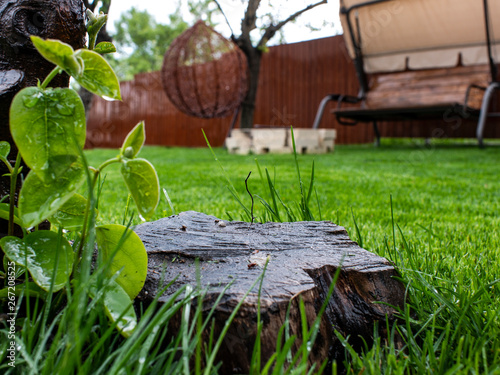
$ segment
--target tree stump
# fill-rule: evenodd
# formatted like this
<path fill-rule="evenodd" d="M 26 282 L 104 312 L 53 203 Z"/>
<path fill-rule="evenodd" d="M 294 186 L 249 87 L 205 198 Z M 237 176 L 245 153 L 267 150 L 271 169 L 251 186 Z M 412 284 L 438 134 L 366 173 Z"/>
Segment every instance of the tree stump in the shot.
<path fill-rule="evenodd" d="M 387 305 L 403 307 L 405 287 L 393 277 L 399 274 L 388 261 L 361 248 L 349 238 L 345 228 L 327 222 L 267 223 L 224 222 L 212 216 L 194 212 L 186 212 L 179 215 L 140 225 L 135 229 L 148 250 L 148 276 L 138 301 L 150 302 L 161 288 L 160 278 L 163 271 L 165 283 L 178 277 L 174 285 L 159 298 L 160 303 L 166 301 L 177 288 L 185 284 L 196 285 L 195 259 L 199 257 L 202 287 L 210 287 L 204 307 L 207 311 L 227 284 L 233 282 L 216 309 L 215 322 L 216 332 L 221 332 L 227 319 L 242 297 L 263 270 L 266 259 L 270 257 L 262 288 L 261 305 L 263 328 L 261 336 L 263 364 L 274 353 L 279 329 L 283 325 L 289 304 L 290 334 L 301 336 L 301 325 L 299 299 L 304 301 L 310 327 L 327 295 L 329 287 L 336 270 L 341 267 L 340 276 L 321 322 L 319 333 L 310 357 L 310 362 L 320 362 L 327 358 L 342 361 L 344 350 L 333 329 L 348 337 L 354 347 L 361 345 L 363 339 L 370 343 L 374 330 L 374 323 L 379 321 L 381 327 L 385 327 L 385 319 L 394 320 L 394 309 Z M 223 361 L 221 373 L 248 372 L 257 330 L 256 321 L 258 286 L 247 297 L 231 327 L 219 352 L 219 360 Z M 374 304 L 379 301 L 386 304 Z"/>
<path fill-rule="evenodd" d="M 17 151 L 11 137 L 9 123 L 9 111 L 12 100 L 17 92 L 26 87 L 37 85 L 38 80 L 43 81 L 55 66 L 46 60 L 37 52 L 30 39 L 31 34 L 46 39 L 58 39 L 73 46 L 75 49 L 84 47 L 86 32 L 83 4 L 82 0 L 0 0 L 0 140 L 10 142 L 13 151 L 9 156 L 12 162 L 15 162 Z M 69 76 L 65 73 L 59 75 L 51 82 L 51 86 L 58 87 L 69 87 Z M 8 195 L 10 188 L 9 178 L 2 177 L 0 181 L 0 197 Z M 7 173 L 7 168 L 0 162 L 0 175 Z M 28 167 L 24 166 L 25 173 Z"/>
<path fill-rule="evenodd" d="M 82 0 L 0 0 L 0 141 L 5 141 L 12 145 L 8 160 L 14 166 L 17 155 L 17 149 L 10 132 L 9 117 L 10 106 L 15 95 L 23 88 L 37 85 L 38 81 L 42 82 L 55 66 L 43 58 L 37 51 L 30 40 L 30 36 L 35 35 L 45 39 L 58 39 L 69 44 L 76 49 L 83 48 L 85 44 L 86 31 L 83 4 Z M 6 175 L 9 171 L 4 164 L 0 162 L 0 199 L 10 195 L 10 178 Z M 69 76 L 64 73 L 59 75 L 50 83 L 51 87 L 69 87 Z M 0 238 L 7 234 L 8 222 L 0 218 Z M 26 178 L 29 169 L 23 162 L 23 174 Z M 19 177 L 17 191 L 21 186 L 21 179 Z"/>

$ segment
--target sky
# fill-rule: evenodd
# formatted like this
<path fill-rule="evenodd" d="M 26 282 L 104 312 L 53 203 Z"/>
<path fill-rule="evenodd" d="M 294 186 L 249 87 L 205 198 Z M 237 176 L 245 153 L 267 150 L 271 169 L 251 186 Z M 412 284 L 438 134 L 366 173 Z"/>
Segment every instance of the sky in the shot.
<path fill-rule="evenodd" d="M 342 32 L 338 18 L 338 0 L 329 0 L 327 4 L 321 5 L 301 15 L 294 24 L 290 23 L 283 28 L 283 32 L 286 43 L 291 43 L 314 39 L 336 35 Z M 109 15 L 108 27 L 110 31 L 114 31 L 114 24 L 122 13 L 133 7 L 142 10 L 146 10 L 155 17 L 159 23 L 168 23 L 168 15 L 176 9 L 176 1 L 180 1 L 185 19 L 191 24 L 195 21 L 188 13 L 185 0 L 113 0 L 111 4 Z M 239 34 L 241 20 L 244 14 L 246 1 L 238 0 L 218 0 L 224 11 L 235 34 Z M 280 20 L 285 19 L 290 15 L 310 4 L 317 2 L 319 0 L 273 0 L 274 14 L 278 14 Z M 217 31 L 228 38 L 231 34 L 230 29 L 222 17 L 218 21 Z M 262 1 L 261 11 L 268 12 L 266 2 Z M 277 37 L 268 44 L 277 44 L 281 41 Z M 313 31 L 307 27 L 308 24 L 321 30 Z M 276 6 L 277 2 L 281 6 Z"/>

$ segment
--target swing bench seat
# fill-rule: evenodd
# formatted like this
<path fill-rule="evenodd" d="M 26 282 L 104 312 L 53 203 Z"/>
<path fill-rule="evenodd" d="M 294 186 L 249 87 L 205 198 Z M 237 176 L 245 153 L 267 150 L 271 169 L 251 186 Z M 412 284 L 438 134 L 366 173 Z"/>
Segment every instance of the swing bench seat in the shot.
<path fill-rule="evenodd" d="M 375 75 L 370 81 L 368 92 L 362 98 L 342 95 L 329 95 L 328 101 L 333 100 L 337 102 L 337 107 L 331 111 L 342 125 L 355 125 L 359 122 L 373 122 L 377 143 L 381 142 L 377 125 L 377 121 L 392 121 L 430 119 L 445 119 L 458 115 L 463 118 L 480 118 L 483 112 L 483 127 L 487 114 L 490 98 L 483 103 L 489 86 L 490 73 L 488 65 L 474 66 L 434 69 L 415 71 L 408 71 Z M 478 139 L 482 146 L 482 127 Z M 500 86 L 493 84 L 491 91 Z M 356 106 L 346 106 L 346 104 L 356 104 Z"/>

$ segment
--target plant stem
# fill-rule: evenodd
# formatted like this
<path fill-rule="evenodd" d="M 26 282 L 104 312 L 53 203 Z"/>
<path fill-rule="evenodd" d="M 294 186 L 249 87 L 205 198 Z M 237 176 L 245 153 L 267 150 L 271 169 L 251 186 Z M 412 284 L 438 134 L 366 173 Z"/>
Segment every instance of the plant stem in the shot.
<path fill-rule="evenodd" d="M 9 214 L 8 233 L 9 237 L 14 235 L 14 218 L 15 200 L 17 180 L 18 175 L 21 162 L 21 156 L 19 151 L 16 158 L 16 162 L 14 168 L 11 173 L 10 197 L 9 208 Z"/>
<path fill-rule="evenodd" d="M 41 85 L 42 90 L 43 89 L 46 89 L 50 82 L 54 79 L 57 74 L 61 73 L 62 69 L 58 66 L 56 66 L 46 78 Z"/>
<path fill-rule="evenodd" d="M 121 162 L 121 158 L 119 157 L 118 157 L 108 160 L 99 166 L 98 171 L 96 172 L 100 173 L 106 167 L 110 165 L 115 163 L 119 163 Z"/>
<path fill-rule="evenodd" d="M 246 189 L 251 198 L 251 223 L 252 225 L 255 219 L 253 214 L 254 208 L 254 200 L 253 196 L 250 191 L 248 187 L 248 181 L 252 172 L 251 171 L 248 175 L 248 176 L 245 181 L 245 183 Z"/>
<path fill-rule="evenodd" d="M 87 237 L 88 223 L 90 212 L 91 199 L 88 199 L 87 202 L 83 224 L 81 239 L 78 247 L 77 256 L 73 264 L 73 268 L 72 275 L 74 277 L 76 269 L 80 262 L 82 256 L 86 235 Z M 91 191 L 95 188 L 100 172 L 99 170 L 95 171 L 91 186 Z"/>
<path fill-rule="evenodd" d="M 87 234 L 88 228 L 88 222 L 91 209 L 91 199 L 88 199 L 86 207 L 81 237 L 77 252 L 77 256 L 75 261 L 73 265 L 73 269 L 72 274 L 74 277 L 76 269 L 80 262 L 83 252 L 84 245 Z M 98 180 L 100 174 L 105 167 L 111 164 L 120 162 L 120 158 L 115 158 L 107 161 L 102 164 L 99 169 L 95 170 L 93 179 L 90 188 L 92 192 L 94 190 Z"/>
<path fill-rule="evenodd" d="M 88 49 L 90 50 L 94 50 L 95 48 L 96 41 L 97 37 L 97 35 L 89 35 L 89 40 Z"/>
<path fill-rule="evenodd" d="M 13 168 L 7 159 L 6 159 L 2 157 L 0 157 L 0 159 L 6 166 L 11 174 L 13 173 Z"/>

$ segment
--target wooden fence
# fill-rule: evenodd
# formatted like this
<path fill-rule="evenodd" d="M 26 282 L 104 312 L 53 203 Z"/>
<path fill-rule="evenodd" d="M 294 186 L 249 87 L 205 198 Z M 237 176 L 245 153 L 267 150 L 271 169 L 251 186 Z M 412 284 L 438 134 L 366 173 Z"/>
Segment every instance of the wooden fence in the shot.
<path fill-rule="evenodd" d="M 324 96 L 333 93 L 356 95 L 359 87 L 352 61 L 348 56 L 342 35 L 316 40 L 272 47 L 263 57 L 256 109 L 255 124 L 269 126 L 291 126 L 308 128 L 312 126 L 319 103 Z M 232 118 L 204 120 L 182 114 L 169 101 L 163 91 L 159 72 L 138 74 L 134 80 L 121 83 L 123 102 L 109 102 L 96 97 L 88 121 L 88 136 L 87 147 L 119 147 L 125 136 L 137 122 L 144 120 L 146 124 L 147 144 L 154 145 L 197 147 L 206 145 L 202 132 L 203 128 L 212 146 L 222 146 Z M 441 121 L 407 121 L 403 123 L 379 123 L 382 137 L 475 137 L 475 121 L 463 120 L 445 114 Z M 352 127 L 339 125 L 326 107 L 321 128 L 337 128 L 337 144 L 371 143 L 375 139 L 371 125 L 362 124 Z M 485 132 L 485 138 L 500 138 L 500 120 L 490 120 Z"/>

